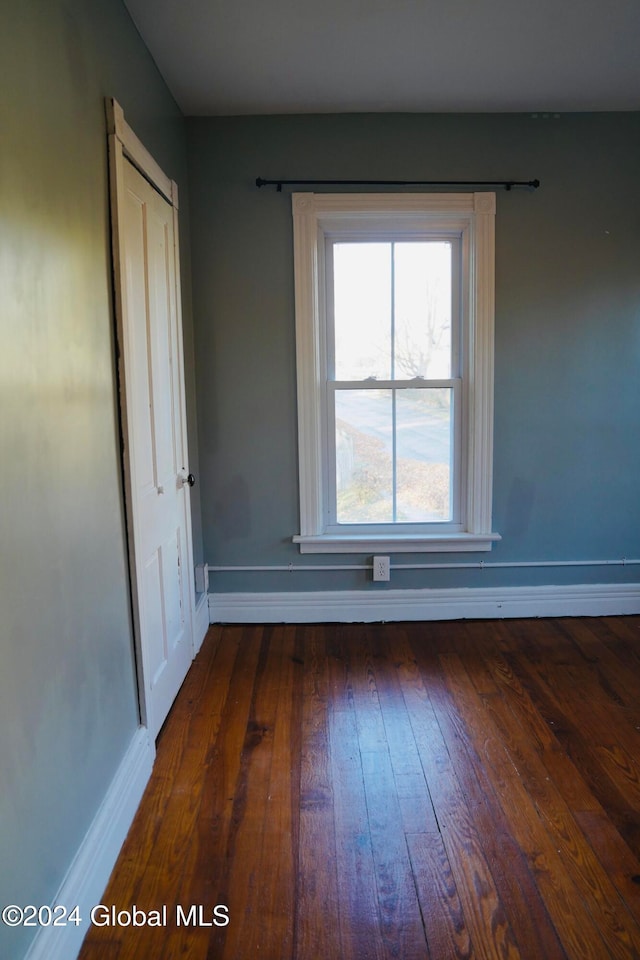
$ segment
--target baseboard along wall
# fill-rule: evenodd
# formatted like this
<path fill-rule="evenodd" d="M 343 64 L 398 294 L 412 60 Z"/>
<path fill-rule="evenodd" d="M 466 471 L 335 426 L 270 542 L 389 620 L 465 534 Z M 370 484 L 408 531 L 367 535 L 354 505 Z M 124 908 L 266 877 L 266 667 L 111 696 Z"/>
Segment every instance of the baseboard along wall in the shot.
<path fill-rule="evenodd" d="M 640 584 L 619 584 L 485 588 L 428 589 L 251 593 L 247 592 L 209 593 L 209 623 L 258 623 L 365 622 L 493 618 L 626 615 L 640 613 Z"/>
<path fill-rule="evenodd" d="M 207 594 L 202 593 L 195 608 L 194 629 L 194 656 L 197 654 L 201 647 L 210 623 L 210 614 Z"/>
<path fill-rule="evenodd" d="M 73 922 L 61 927 L 50 926 L 40 927 L 24 960 L 73 960 L 78 955 L 85 935 L 90 925 L 90 912 L 100 901 L 151 774 L 155 756 L 155 745 L 150 741 L 147 729 L 140 726 L 135 734 L 93 822 L 82 843 L 54 900 L 54 905 L 63 904 L 71 909 L 77 905 L 82 922 L 77 925 Z M 210 613 L 207 594 L 202 594 L 195 608 L 194 621 L 194 657 L 199 650 L 210 624 Z"/>
<path fill-rule="evenodd" d="M 135 734 L 100 807 L 80 847 L 54 900 L 54 905 L 63 904 L 70 910 L 77 905 L 81 924 L 69 923 L 65 926 L 40 926 L 24 960 L 75 960 L 79 952 L 85 935 L 89 927 L 92 908 L 101 903 L 102 896 L 151 774 L 155 753 L 155 745 L 150 741 L 147 729 L 140 726 Z"/>

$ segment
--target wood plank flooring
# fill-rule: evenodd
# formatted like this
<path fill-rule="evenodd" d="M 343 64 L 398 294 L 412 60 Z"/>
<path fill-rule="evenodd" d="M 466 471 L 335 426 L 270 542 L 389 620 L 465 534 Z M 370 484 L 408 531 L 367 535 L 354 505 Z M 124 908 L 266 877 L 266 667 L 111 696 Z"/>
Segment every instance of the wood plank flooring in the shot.
<path fill-rule="evenodd" d="M 535 960 L 640 958 L 640 617 L 366 625 L 241 626 L 212 627 L 160 735 L 154 773 L 102 902 L 119 910 L 168 910 L 163 926 L 93 926 L 85 941 L 80 960 L 388 960 Z"/>

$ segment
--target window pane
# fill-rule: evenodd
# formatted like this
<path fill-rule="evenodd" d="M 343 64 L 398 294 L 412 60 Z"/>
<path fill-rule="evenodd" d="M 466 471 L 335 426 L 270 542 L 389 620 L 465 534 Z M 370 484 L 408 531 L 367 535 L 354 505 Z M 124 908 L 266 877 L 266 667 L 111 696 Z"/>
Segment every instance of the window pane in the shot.
<path fill-rule="evenodd" d="M 333 248 L 335 352 L 335 376 L 337 380 L 357 380 L 369 378 L 390 379 L 391 373 L 391 243 L 336 243 Z"/>
<path fill-rule="evenodd" d="M 392 420 L 392 392 L 387 390 L 336 391 L 336 482 L 337 522 L 342 523 L 393 522 Z"/>
<path fill-rule="evenodd" d="M 451 502 L 450 491 L 452 471 L 451 460 L 451 391 L 447 389 L 427 389 L 423 390 L 396 390 L 396 440 L 397 522 L 441 522 L 451 520 Z"/>
<path fill-rule="evenodd" d="M 394 244 L 395 256 L 395 379 L 408 379 L 418 376 L 428 379 L 447 378 L 451 376 L 451 313 L 452 285 L 451 243 L 433 242 L 401 242 Z"/>

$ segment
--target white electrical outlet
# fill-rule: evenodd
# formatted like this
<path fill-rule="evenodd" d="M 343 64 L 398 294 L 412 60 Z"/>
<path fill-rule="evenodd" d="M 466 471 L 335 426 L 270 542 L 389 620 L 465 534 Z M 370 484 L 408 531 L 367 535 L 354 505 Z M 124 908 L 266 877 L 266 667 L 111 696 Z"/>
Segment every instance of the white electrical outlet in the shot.
<path fill-rule="evenodd" d="M 390 560 L 389 556 L 373 556 L 373 581 L 390 581 Z"/>

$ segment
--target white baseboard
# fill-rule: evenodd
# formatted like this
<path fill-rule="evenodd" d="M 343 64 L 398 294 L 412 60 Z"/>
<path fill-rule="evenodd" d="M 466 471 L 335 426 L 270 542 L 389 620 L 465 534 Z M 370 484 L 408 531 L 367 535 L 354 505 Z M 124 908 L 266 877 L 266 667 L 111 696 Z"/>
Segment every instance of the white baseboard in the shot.
<path fill-rule="evenodd" d="M 591 585 L 579 584 L 566 586 L 531 586 L 521 587 L 342 591 L 251 593 L 213 593 L 209 595 L 209 617 L 211 623 L 264 623 L 367 622 L 488 618 L 622 615 L 640 613 L 640 584 L 617 584 Z"/>
<path fill-rule="evenodd" d="M 195 609 L 194 624 L 194 656 L 197 654 L 201 647 L 210 624 L 210 618 L 208 602 L 208 598 L 206 594 L 202 594 Z"/>
<path fill-rule="evenodd" d="M 69 924 L 65 927 L 41 926 L 24 960 L 75 960 L 90 925 L 90 910 L 99 903 L 150 776 L 155 754 L 155 746 L 149 739 L 147 728 L 140 727 L 135 734 L 103 801 L 53 902 L 70 908 L 78 904 L 82 925 Z"/>

